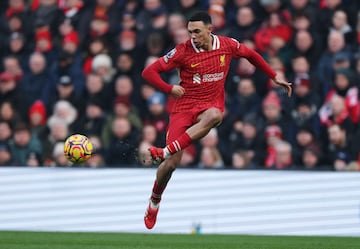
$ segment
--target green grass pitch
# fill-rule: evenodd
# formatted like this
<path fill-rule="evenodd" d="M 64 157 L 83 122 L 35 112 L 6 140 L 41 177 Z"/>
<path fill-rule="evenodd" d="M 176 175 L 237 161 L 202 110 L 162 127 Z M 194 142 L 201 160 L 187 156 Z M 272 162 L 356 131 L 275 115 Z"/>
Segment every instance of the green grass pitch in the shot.
<path fill-rule="evenodd" d="M 10 232 L 0 232 L 0 249 L 234 249 L 296 249 L 356 249 L 360 248 L 360 238 L 354 237 L 325 237 L 303 236 L 256 236 L 234 235 L 202 235 L 168 234 L 154 234 L 150 233 L 146 234 L 120 233 L 74 233 L 52 232 Z"/>

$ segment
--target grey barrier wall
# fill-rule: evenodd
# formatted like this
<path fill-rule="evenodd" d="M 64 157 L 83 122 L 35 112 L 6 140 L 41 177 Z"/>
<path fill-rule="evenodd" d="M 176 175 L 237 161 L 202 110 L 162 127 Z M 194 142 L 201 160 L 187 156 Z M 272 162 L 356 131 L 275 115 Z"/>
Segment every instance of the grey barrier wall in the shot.
<path fill-rule="evenodd" d="M 61 231 L 133 232 L 170 233 L 189 233 L 248 234 L 279 235 L 317 235 L 360 236 L 360 174 L 347 172 L 258 171 L 214 170 L 201 170 L 177 169 L 163 196 L 157 224 L 153 230 L 149 231 L 144 228 L 143 217 L 154 179 L 156 169 L 118 169 L 0 168 L 0 230 Z"/>

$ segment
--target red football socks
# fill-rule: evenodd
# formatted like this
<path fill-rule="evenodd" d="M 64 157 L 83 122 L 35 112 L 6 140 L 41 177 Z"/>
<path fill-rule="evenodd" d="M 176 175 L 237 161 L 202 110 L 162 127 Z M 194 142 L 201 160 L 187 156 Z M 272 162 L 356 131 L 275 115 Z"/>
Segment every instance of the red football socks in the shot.
<path fill-rule="evenodd" d="M 185 132 L 177 139 L 166 146 L 166 147 L 170 153 L 172 155 L 179 151 L 184 149 L 189 146 L 192 142 L 192 140 L 190 136 Z"/>
<path fill-rule="evenodd" d="M 166 187 L 166 183 L 165 185 L 158 185 L 158 184 L 155 180 L 152 191 L 151 200 L 154 203 L 159 203 L 161 199 L 162 194 L 164 191 Z"/>
<path fill-rule="evenodd" d="M 189 135 L 185 132 L 177 139 L 166 146 L 166 148 L 171 155 L 189 146 L 192 142 L 192 140 Z M 162 194 L 166 187 L 166 183 L 165 185 L 159 185 L 155 180 L 154 185 L 152 190 L 151 201 L 154 203 L 159 203 L 161 199 Z"/>

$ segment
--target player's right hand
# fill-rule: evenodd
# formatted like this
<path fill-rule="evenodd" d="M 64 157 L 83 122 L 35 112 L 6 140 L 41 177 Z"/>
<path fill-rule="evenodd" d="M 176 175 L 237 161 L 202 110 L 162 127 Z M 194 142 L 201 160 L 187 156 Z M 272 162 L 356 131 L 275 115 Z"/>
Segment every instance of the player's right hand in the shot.
<path fill-rule="evenodd" d="M 180 97 L 185 93 L 185 89 L 182 86 L 178 85 L 174 85 L 171 91 L 171 95 L 175 98 L 179 98 Z"/>
<path fill-rule="evenodd" d="M 287 82 L 286 80 L 282 79 L 275 77 L 277 78 L 272 79 L 274 83 L 275 83 L 283 87 L 287 91 L 288 95 L 288 97 L 291 97 L 292 91 L 292 83 Z"/>

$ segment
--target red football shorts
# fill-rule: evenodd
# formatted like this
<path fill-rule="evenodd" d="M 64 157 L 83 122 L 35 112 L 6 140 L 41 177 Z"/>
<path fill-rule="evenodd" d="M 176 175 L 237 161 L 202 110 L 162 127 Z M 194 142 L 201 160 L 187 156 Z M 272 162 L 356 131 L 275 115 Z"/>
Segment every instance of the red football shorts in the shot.
<path fill-rule="evenodd" d="M 190 127 L 194 124 L 198 122 L 197 119 L 200 113 L 201 113 L 205 110 L 198 111 L 200 110 L 191 110 L 193 111 L 181 112 L 171 113 L 169 117 L 169 123 L 166 138 L 166 144 L 168 144 L 172 142 L 178 138 L 181 135 Z"/>

